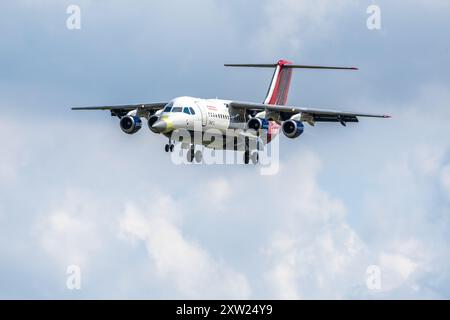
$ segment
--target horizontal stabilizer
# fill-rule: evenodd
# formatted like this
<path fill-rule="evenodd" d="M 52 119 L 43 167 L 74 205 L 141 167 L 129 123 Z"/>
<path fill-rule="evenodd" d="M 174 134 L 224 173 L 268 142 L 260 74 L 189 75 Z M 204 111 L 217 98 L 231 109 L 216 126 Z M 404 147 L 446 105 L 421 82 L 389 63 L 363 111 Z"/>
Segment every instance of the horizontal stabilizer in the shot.
<path fill-rule="evenodd" d="M 286 64 L 282 66 L 285 68 L 298 69 L 316 69 L 335 70 L 358 70 L 358 68 L 354 67 L 345 67 L 325 66 L 303 65 Z M 226 64 L 223 66 L 230 67 L 246 67 L 265 68 L 274 68 L 278 66 L 278 64 Z"/>

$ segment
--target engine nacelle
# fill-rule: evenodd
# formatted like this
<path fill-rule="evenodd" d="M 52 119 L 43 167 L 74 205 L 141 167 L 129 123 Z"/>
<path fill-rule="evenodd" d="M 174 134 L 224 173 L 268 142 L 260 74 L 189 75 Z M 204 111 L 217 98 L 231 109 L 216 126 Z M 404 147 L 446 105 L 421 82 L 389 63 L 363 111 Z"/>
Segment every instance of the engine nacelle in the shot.
<path fill-rule="evenodd" d="M 250 129 L 257 131 L 261 129 L 268 129 L 269 125 L 269 121 L 267 119 L 255 117 L 253 118 L 251 118 L 247 123 L 247 128 Z"/>
<path fill-rule="evenodd" d="M 142 125 L 142 121 L 141 121 L 140 117 L 128 115 L 129 116 L 124 116 L 120 121 L 120 126 L 123 132 L 127 133 L 128 134 L 133 134 L 137 132 L 141 129 Z"/>
<path fill-rule="evenodd" d="M 292 119 L 290 120 L 284 121 L 282 125 L 282 130 L 286 137 L 291 138 L 291 139 L 299 137 L 303 132 L 304 130 L 304 126 L 302 122 L 293 120 Z"/>
<path fill-rule="evenodd" d="M 150 117 L 147 122 L 148 126 L 151 131 L 155 133 L 159 133 L 159 132 L 152 128 L 153 124 L 160 119 L 159 118 L 159 117 L 155 115 L 154 115 Z"/>

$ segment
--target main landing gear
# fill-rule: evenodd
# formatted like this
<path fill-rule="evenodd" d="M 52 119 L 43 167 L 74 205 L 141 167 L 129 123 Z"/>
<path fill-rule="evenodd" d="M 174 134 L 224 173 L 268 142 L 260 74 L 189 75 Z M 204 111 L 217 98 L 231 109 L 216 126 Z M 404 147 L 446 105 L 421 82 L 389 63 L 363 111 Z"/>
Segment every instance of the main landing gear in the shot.
<path fill-rule="evenodd" d="M 245 164 L 249 164 L 251 160 L 251 162 L 256 165 L 259 161 L 259 155 L 257 151 L 251 152 L 247 150 L 244 153 L 244 162 Z"/>
<path fill-rule="evenodd" d="M 259 161 L 259 156 L 258 151 L 256 151 L 250 152 L 249 147 L 249 141 L 247 137 L 245 140 L 244 163 L 246 164 L 249 164 L 250 160 L 251 160 L 253 164 L 257 164 Z"/>
<path fill-rule="evenodd" d="M 195 151 L 195 148 L 193 144 L 189 149 L 187 153 L 187 161 L 189 162 L 193 162 L 194 158 L 196 162 L 199 163 L 202 161 L 203 157 L 201 150 L 199 150 Z"/>

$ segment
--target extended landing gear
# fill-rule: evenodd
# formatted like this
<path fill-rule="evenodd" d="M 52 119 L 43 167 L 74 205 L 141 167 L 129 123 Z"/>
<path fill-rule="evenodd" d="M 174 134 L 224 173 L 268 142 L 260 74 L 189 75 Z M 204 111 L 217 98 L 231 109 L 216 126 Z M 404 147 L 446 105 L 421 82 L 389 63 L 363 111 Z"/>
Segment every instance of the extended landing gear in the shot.
<path fill-rule="evenodd" d="M 174 144 L 173 144 L 171 139 L 169 137 L 169 143 L 165 145 L 165 152 L 173 152 L 174 150 Z"/>
<path fill-rule="evenodd" d="M 195 151 L 194 145 L 193 147 L 192 145 L 187 153 L 187 161 L 189 162 L 193 162 L 194 158 L 196 162 L 199 163 L 202 161 L 203 157 L 202 152 L 199 150 Z"/>
<path fill-rule="evenodd" d="M 259 161 L 259 155 L 257 151 L 256 151 L 252 153 L 250 157 L 253 164 L 256 165 Z"/>
<path fill-rule="evenodd" d="M 244 162 L 245 164 L 249 164 L 250 157 L 250 153 L 247 149 L 244 153 Z"/>
<path fill-rule="evenodd" d="M 187 161 L 189 162 L 193 162 L 194 156 L 195 156 L 194 153 L 194 149 L 192 148 L 191 147 L 187 153 Z"/>
<path fill-rule="evenodd" d="M 244 154 L 244 162 L 245 164 L 249 164 L 251 160 L 251 162 L 256 165 L 259 161 L 259 155 L 257 151 L 250 153 L 250 151 L 245 151 Z"/>
<path fill-rule="evenodd" d="M 249 164 L 250 160 L 251 160 L 253 164 L 257 164 L 259 161 L 259 156 L 258 151 L 250 152 L 249 143 L 248 138 L 246 138 L 245 143 L 244 159 L 243 159 L 245 164 Z"/>
<path fill-rule="evenodd" d="M 174 148 L 174 144 L 166 144 L 165 147 L 165 152 L 173 152 Z"/>

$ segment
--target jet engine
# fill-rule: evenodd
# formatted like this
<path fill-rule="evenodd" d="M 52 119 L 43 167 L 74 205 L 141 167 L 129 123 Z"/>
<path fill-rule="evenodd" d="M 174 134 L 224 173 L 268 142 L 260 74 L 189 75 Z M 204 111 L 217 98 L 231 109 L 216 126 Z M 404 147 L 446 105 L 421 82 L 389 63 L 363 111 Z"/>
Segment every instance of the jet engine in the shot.
<path fill-rule="evenodd" d="M 140 130 L 142 126 L 142 122 L 140 118 L 140 117 L 128 115 L 129 116 L 124 116 L 120 121 L 120 126 L 123 132 L 124 132 L 128 134 L 134 134 Z"/>
<path fill-rule="evenodd" d="M 159 117 L 155 115 L 154 115 L 149 118 L 147 123 L 150 130 L 155 133 L 159 133 L 159 132 L 152 128 L 153 124 L 160 119 L 159 118 Z"/>
<path fill-rule="evenodd" d="M 247 123 L 247 128 L 250 129 L 257 131 L 261 129 L 268 129 L 269 125 L 269 121 L 266 119 L 259 118 L 257 117 L 253 117 L 255 118 L 251 118 Z"/>
<path fill-rule="evenodd" d="M 304 126 L 302 122 L 293 120 L 292 119 L 290 120 L 284 121 L 282 125 L 282 130 L 286 137 L 291 138 L 291 139 L 299 137 L 303 132 L 304 130 Z"/>

